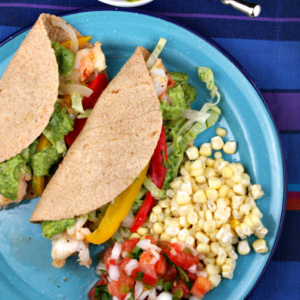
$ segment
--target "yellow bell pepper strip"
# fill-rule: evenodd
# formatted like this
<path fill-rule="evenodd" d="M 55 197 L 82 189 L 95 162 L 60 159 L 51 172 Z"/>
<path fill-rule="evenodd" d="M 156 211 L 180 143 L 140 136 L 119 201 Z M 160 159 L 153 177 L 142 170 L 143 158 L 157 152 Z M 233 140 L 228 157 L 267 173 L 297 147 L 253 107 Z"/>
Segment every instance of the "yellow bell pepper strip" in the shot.
<path fill-rule="evenodd" d="M 143 170 L 138 177 L 128 188 L 115 198 L 113 202 L 109 206 L 98 228 L 92 233 L 85 237 L 89 242 L 95 244 L 101 244 L 103 243 L 113 236 L 126 216 L 130 210 L 134 201 L 138 194 L 146 176 L 149 165 L 149 163 Z"/>
<path fill-rule="evenodd" d="M 33 181 L 34 183 L 33 188 L 35 192 L 38 196 L 41 196 L 44 190 L 45 185 L 44 176 L 42 176 L 38 177 L 34 175 L 33 177 Z M 42 134 L 39 139 L 39 140 L 35 153 L 36 153 L 51 145 L 51 142 L 47 139 L 45 135 Z"/>
<path fill-rule="evenodd" d="M 78 38 L 78 46 L 79 48 L 86 44 L 92 37 L 93 36 L 88 36 L 86 37 L 82 36 Z M 59 44 L 63 46 L 67 49 L 69 49 L 71 45 L 71 40 L 66 41 Z"/>

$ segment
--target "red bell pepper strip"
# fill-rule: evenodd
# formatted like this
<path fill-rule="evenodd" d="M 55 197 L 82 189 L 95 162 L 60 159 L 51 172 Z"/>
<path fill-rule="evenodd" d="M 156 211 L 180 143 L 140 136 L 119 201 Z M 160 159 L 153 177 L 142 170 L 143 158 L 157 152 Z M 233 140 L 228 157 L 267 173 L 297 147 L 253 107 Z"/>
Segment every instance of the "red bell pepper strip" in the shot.
<path fill-rule="evenodd" d="M 90 96 L 91 97 L 84 97 L 82 101 L 83 108 L 84 110 L 89 109 L 93 109 L 96 103 L 103 91 L 106 87 L 108 84 L 108 80 L 106 76 L 101 73 L 97 75 L 97 77 L 87 86 L 94 91 L 93 92 Z M 84 127 L 87 120 L 86 118 L 82 119 L 75 118 L 73 131 L 69 132 L 68 135 L 65 136 L 65 140 L 68 146 L 71 146 L 77 137 Z"/>
<path fill-rule="evenodd" d="M 149 176 L 154 184 L 160 189 L 162 188 L 167 170 L 167 148 L 165 132 L 164 125 L 162 128 L 159 140 L 153 155 L 150 162 L 149 171 Z M 146 195 L 145 199 L 139 211 L 135 217 L 132 227 L 130 229 L 131 232 L 135 232 L 145 221 L 148 214 L 157 201 L 156 199 L 152 197 L 151 193 L 148 191 Z"/>

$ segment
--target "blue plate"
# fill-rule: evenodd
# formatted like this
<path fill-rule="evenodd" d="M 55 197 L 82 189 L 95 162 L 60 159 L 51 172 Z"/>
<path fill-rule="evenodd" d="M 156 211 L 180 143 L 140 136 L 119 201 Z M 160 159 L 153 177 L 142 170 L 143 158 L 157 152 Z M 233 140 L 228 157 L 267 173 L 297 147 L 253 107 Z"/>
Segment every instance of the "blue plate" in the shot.
<path fill-rule="evenodd" d="M 193 107 L 199 109 L 209 97 L 204 85 L 197 77 L 196 66 L 208 66 L 214 71 L 216 84 L 221 92 L 222 96 L 221 106 L 222 114 L 218 124 L 228 130 L 227 140 L 234 140 L 238 142 L 238 151 L 233 156 L 226 158 L 236 162 L 242 162 L 246 170 L 251 176 L 252 182 L 261 184 L 265 193 L 264 197 L 256 201 L 264 215 L 262 222 L 269 230 L 266 240 L 270 250 L 268 254 L 260 255 L 252 252 L 247 257 L 239 257 L 233 280 L 224 279 L 221 284 L 207 295 L 204 299 L 244 299 L 255 286 L 268 265 L 279 237 L 284 216 L 286 196 L 285 172 L 281 147 L 276 129 L 260 93 L 246 74 L 229 55 L 211 41 L 197 34 L 182 28 L 169 21 L 148 15 L 122 11 L 81 11 L 63 17 L 84 35 L 93 35 L 93 42 L 98 40 L 102 42 L 107 61 L 109 77 L 113 77 L 132 54 L 137 46 L 141 45 L 150 50 L 154 49 L 159 38 L 164 36 L 168 41 L 161 57 L 169 70 L 186 72 L 190 77 L 190 83 L 197 87 L 198 97 Z M 24 201 L 19 206 L 0 211 L 0 291 L 1 299 L 85 299 L 89 289 L 97 279 L 94 268 L 101 246 L 91 246 L 91 253 L 94 263 L 91 269 L 79 266 L 75 256 L 69 259 L 63 269 L 55 269 L 51 264 L 51 242 L 42 237 L 40 226 L 28 222 L 30 216 L 38 200 Z M 2 43 L 0 50 L 0 74 L 2 74 L 13 55 L 28 32 L 27 30 L 19 33 Z M 214 127 L 199 136 L 196 141 L 197 145 L 208 141 L 214 134 Z"/>

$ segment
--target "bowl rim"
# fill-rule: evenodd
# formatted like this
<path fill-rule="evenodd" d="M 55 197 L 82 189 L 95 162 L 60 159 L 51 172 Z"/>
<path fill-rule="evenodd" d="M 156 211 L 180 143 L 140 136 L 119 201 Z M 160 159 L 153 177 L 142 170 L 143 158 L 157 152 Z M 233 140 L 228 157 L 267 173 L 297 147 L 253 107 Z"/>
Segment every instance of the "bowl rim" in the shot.
<path fill-rule="evenodd" d="M 79 13 L 101 11 L 119 12 L 118 11 L 149 16 L 160 19 L 180 27 L 195 35 L 213 47 L 228 59 L 245 77 L 253 87 L 261 99 L 268 112 L 274 127 L 279 145 L 281 156 L 283 175 L 283 198 L 281 216 L 275 241 L 266 263 L 261 273 L 253 286 L 245 297 L 245 299 L 248 299 L 254 291 L 263 277 L 267 269 L 271 262 L 279 242 L 281 236 L 285 218 L 287 201 L 287 171 L 284 153 L 279 130 L 278 129 L 271 112 L 261 92 L 252 78 L 239 62 L 221 46 L 214 41 L 203 34 L 187 27 L 174 20 L 157 13 L 150 12 L 140 9 L 124 8 L 96 7 L 89 7 L 69 11 L 58 15 L 62 17 Z M 31 28 L 35 24 L 32 24 L 21 29 L 12 34 L 0 42 L 0 48 L 10 41 Z"/>

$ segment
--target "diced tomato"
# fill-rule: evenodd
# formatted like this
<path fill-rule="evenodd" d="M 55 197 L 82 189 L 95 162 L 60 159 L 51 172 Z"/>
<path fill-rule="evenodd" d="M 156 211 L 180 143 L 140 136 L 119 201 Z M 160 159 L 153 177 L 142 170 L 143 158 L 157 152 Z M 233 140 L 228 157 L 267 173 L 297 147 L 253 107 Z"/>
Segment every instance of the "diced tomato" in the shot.
<path fill-rule="evenodd" d="M 158 279 L 157 275 L 155 271 L 155 266 L 150 264 L 151 265 L 144 266 L 143 271 L 144 269 L 144 273 L 145 272 L 143 277 L 142 282 L 150 286 L 155 286 L 158 280 Z"/>
<path fill-rule="evenodd" d="M 170 249 L 170 243 L 166 241 L 162 241 L 160 239 L 157 243 L 158 247 L 159 247 L 163 250 Z"/>
<path fill-rule="evenodd" d="M 188 277 L 193 281 L 194 281 L 198 278 L 197 277 L 196 273 L 187 272 Z"/>
<path fill-rule="evenodd" d="M 143 269 L 140 267 L 139 267 L 135 269 L 131 272 L 131 275 L 135 278 L 139 275 L 136 273 L 140 272 L 143 272 Z"/>
<path fill-rule="evenodd" d="M 95 295 L 95 287 L 99 285 L 103 285 L 107 284 L 106 280 L 104 279 L 100 279 L 102 280 L 98 281 L 90 291 L 88 294 L 88 299 L 91 300 L 96 300 Z"/>
<path fill-rule="evenodd" d="M 200 263 L 199 262 L 199 257 L 193 255 L 193 254 L 182 252 L 178 252 L 175 254 L 168 250 L 166 250 L 166 252 L 170 259 L 175 265 L 180 267 L 184 269 L 184 270 L 188 270 L 192 265 Z"/>
<path fill-rule="evenodd" d="M 123 300 L 125 299 L 127 294 L 129 293 L 132 288 L 134 284 L 134 279 L 131 277 L 125 276 L 127 275 L 123 272 L 121 272 L 120 277 L 118 281 L 114 281 L 114 280 L 109 283 L 108 284 L 108 289 L 109 293 L 113 296 L 115 296 L 121 300 Z"/>
<path fill-rule="evenodd" d="M 146 234 L 145 239 L 149 239 L 151 242 L 151 244 L 157 245 L 157 243 L 156 239 L 148 235 L 147 236 Z"/>
<path fill-rule="evenodd" d="M 120 269 L 124 270 L 124 269 L 131 259 L 132 258 L 126 257 L 120 262 L 119 266 L 120 268 Z"/>
<path fill-rule="evenodd" d="M 177 277 L 177 270 L 172 266 L 168 264 L 167 267 L 166 273 L 165 274 L 160 276 L 164 281 L 175 280 Z"/>
<path fill-rule="evenodd" d="M 166 75 L 168 76 L 168 84 L 167 85 L 168 89 L 171 88 L 175 87 L 176 83 L 173 79 L 171 75 L 170 74 Z"/>
<path fill-rule="evenodd" d="M 109 266 L 109 263 L 111 259 L 110 260 L 112 253 L 112 251 L 113 247 L 110 247 L 107 249 L 106 250 L 103 257 L 103 261 L 105 264 L 108 270 Z"/>
<path fill-rule="evenodd" d="M 122 243 L 122 252 L 125 251 L 132 252 L 133 248 L 135 247 L 139 240 L 138 238 L 132 238 L 134 239 L 129 239 Z"/>
<path fill-rule="evenodd" d="M 172 287 L 172 289 L 173 295 L 177 290 L 181 290 L 182 292 L 182 296 L 181 298 L 188 294 L 189 292 L 188 286 L 186 284 L 183 280 L 177 280 L 173 282 Z"/>
<path fill-rule="evenodd" d="M 194 283 L 190 292 L 197 297 L 202 298 L 203 298 L 206 293 L 211 290 L 211 285 L 210 281 L 205 278 L 202 275 L 198 277 Z"/>
<path fill-rule="evenodd" d="M 152 264 L 153 265 L 154 265 L 153 261 L 155 261 L 155 257 L 151 250 L 149 249 L 146 250 L 148 251 L 143 252 L 140 257 L 139 260 L 139 264 L 142 268 L 147 267 L 147 266 Z"/>
<path fill-rule="evenodd" d="M 176 252 L 180 252 L 184 249 L 181 248 L 183 248 L 181 244 L 179 243 L 170 243 L 170 245 L 174 250 L 175 248 Z"/>
<path fill-rule="evenodd" d="M 166 258 L 161 255 L 159 261 L 156 263 L 155 268 L 157 275 L 160 276 L 164 275 L 167 271 L 167 262 Z"/>

